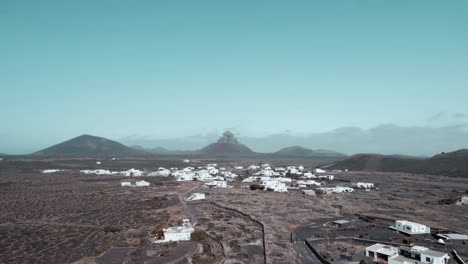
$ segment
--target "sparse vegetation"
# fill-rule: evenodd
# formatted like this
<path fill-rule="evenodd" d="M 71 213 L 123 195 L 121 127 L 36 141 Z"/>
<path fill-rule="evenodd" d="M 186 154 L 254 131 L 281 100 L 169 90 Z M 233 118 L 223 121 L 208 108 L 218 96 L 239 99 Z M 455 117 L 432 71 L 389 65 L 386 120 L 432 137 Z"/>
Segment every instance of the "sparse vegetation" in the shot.
<path fill-rule="evenodd" d="M 250 184 L 250 189 L 253 190 L 264 190 L 265 188 L 265 187 L 259 184 L 252 184 L 251 186 Z"/>
<path fill-rule="evenodd" d="M 152 234 L 154 234 L 156 239 L 163 239 L 164 237 L 164 233 L 163 228 L 164 230 L 164 225 L 162 224 L 159 224 L 155 225 L 155 226 L 152 231 Z"/>
<path fill-rule="evenodd" d="M 118 226 L 114 225 L 110 226 L 108 226 L 104 227 L 103 231 L 107 233 L 109 232 L 113 233 L 122 231 L 120 230 L 122 229 Z"/>
<path fill-rule="evenodd" d="M 205 234 L 201 231 L 197 231 L 199 230 L 195 231 L 191 234 L 191 240 L 196 241 L 200 241 L 205 239 Z"/>

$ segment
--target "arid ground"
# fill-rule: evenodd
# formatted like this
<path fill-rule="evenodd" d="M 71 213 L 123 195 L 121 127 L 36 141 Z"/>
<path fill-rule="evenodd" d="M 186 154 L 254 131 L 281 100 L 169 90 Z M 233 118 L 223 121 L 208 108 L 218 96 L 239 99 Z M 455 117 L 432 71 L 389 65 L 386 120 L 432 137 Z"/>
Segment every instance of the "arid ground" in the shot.
<path fill-rule="evenodd" d="M 349 186 L 351 182 L 373 182 L 378 189 L 371 191 L 357 190 L 351 193 L 335 194 L 307 197 L 298 190 L 291 190 L 287 193 L 277 193 L 264 191 L 252 191 L 239 181 L 228 183 L 234 188 L 218 189 L 202 188 L 200 182 L 176 182 L 170 177 L 142 177 L 151 183 L 151 187 L 123 188 L 119 182 L 127 178 L 120 176 L 81 175 L 79 169 L 96 169 L 95 159 L 76 159 L 72 160 L 5 160 L 0 163 L 0 263 L 318 263 L 318 260 L 304 244 L 305 239 L 315 242 L 319 250 L 334 256 L 341 252 L 363 251 L 364 244 L 345 239 L 368 233 L 365 237 L 375 239 L 391 239 L 393 235 L 381 223 L 383 231 L 368 231 L 369 224 L 359 220 L 359 215 L 390 223 L 396 219 L 405 219 L 426 224 L 435 229 L 444 229 L 468 234 L 468 207 L 452 204 L 453 198 L 468 192 L 468 178 L 461 178 L 394 173 L 346 172 L 335 175 L 337 180 L 330 182 L 331 186 L 341 185 Z M 189 218 L 196 223 L 196 231 L 189 242 L 162 244 L 151 243 L 156 225 L 175 226 L 184 218 Z M 143 160 L 127 159 L 99 166 L 108 169 L 155 169 L 160 166 L 168 167 L 185 165 L 179 161 L 147 159 Z M 347 219 L 354 223 L 348 234 L 329 225 L 336 219 Z M 187 202 L 183 200 L 192 192 L 204 192 L 208 194 L 203 201 Z M 220 161 L 224 166 L 247 165 L 252 161 Z M 41 174 L 41 169 L 63 169 L 67 171 L 51 174 Z M 317 164 L 302 160 L 295 163 L 311 168 Z M 272 165 L 285 165 L 291 161 L 272 160 Z M 468 260 L 468 252 L 462 250 L 459 254 Z M 199 161 L 196 165 L 213 161 Z M 345 240 L 335 240 L 341 237 Z"/>

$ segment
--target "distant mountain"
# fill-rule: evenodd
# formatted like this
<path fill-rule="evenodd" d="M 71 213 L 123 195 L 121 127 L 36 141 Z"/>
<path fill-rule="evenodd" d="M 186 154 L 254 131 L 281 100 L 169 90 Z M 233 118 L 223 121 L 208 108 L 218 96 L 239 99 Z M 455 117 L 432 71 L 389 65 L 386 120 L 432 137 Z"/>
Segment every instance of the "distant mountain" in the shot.
<path fill-rule="evenodd" d="M 250 154 L 256 154 L 251 149 L 244 145 L 239 143 L 238 141 L 232 133 L 226 130 L 216 143 L 209 144 L 197 152 L 204 154 L 219 155 Z"/>
<path fill-rule="evenodd" d="M 463 177 L 468 177 L 468 149 L 463 149 L 457 151 L 439 154 L 429 158 L 423 158 L 404 156 L 394 156 L 371 154 L 358 154 L 337 162 L 322 167 L 324 167 L 331 169 L 343 169 L 369 171 L 396 172 L 400 172 L 422 174 L 441 175 Z"/>
<path fill-rule="evenodd" d="M 135 146 L 130 146 L 135 149 L 144 151 L 148 153 L 154 154 L 169 155 L 185 155 L 194 154 L 195 152 L 196 151 L 186 150 L 170 150 L 162 147 L 148 148 L 143 147 L 139 145 L 133 145 Z"/>
<path fill-rule="evenodd" d="M 246 146 L 242 144 L 236 143 L 238 144 L 232 143 L 223 143 L 217 142 L 219 143 L 212 143 L 198 151 L 199 152 L 205 154 L 252 154 L 256 153 Z"/>
<path fill-rule="evenodd" d="M 77 137 L 42 150 L 34 153 L 32 155 L 58 156 L 119 156 L 136 155 L 145 154 L 146 152 L 142 150 L 131 148 L 115 141 L 110 140 L 105 138 L 88 135 L 82 135 Z"/>
<path fill-rule="evenodd" d="M 403 154 L 417 156 L 432 156 L 448 149 L 468 148 L 468 120 L 463 124 L 438 127 L 426 126 L 415 126 L 407 127 L 388 124 L 366 129 L 355 127 L 344 127 L 318 133 L 307 133 L 299 134 L 292 132 L 284 132 L 254 137 L 245 135 L 239 137 L 239 141 L 248 146 L 255 152 L 264 153 L 272 153 L 286 146 L 300 146 L 311 149 L 329 149 L 350 155 L 358 153 L 378 153 L 387 155 L 398 154 Z M 187 149 L 191 150 L 200 149 L 209 144 L 216 141 L 218 133 L 200 134 L 184 137 L 157 139 L 146 136 L 134 136 L 123 138 L 118 141 L 128 145 L 141 145 L 147 147 L 154 147 L 159 146 L 169 149 Z"/>
<path fill-rule="evenodd" d="M 292 147 L 288 147 L 278 150 L 280 151 L 275 152 L 274 155 L 288 157 L 346 157 L 346 155 L 341 153 L 336 152 L 329 150 L 319 149 L 321 150 L 314 150 L 306 148 L 299 146 L 290 146 Z"/>

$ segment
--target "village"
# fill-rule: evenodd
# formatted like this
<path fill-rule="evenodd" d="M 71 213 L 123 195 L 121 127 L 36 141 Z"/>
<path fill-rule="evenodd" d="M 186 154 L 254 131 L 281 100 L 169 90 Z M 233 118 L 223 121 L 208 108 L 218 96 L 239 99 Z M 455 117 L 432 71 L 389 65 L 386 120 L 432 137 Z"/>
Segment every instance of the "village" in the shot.
<path fill-rule="evenodd" d="M 302 165 L 292 166 L 273 166 L 267 163 L 262 163 L 246 166 L 235 165 L 227 166 L 210 163 L 202 166 L 184 158 L 183 163 L 189 165 L 182 168 L 173 167 L 169 168 L 159 167 L 156 171 L 133 169 L 114 171 L 105 169 L 81 170 L 81 174 L 98 176 L 107 175 L 124 177 L 120 182 L 121 188 L 134 187 L 147 188 L 151 186 L 151 178 L 162 178 L 181 183 L 186 182 L 198 182 L 197 187 L 184 195 L 181 200 L 186 211 L 178 226 L 166 226 L 160 229 L 159 235 L 149 237 L 152 243 L 160 244 L 189 241 L 193 241 L 193 236 L 201 226 L 197 218 L 204 219 L 201 213 L 196 214 L 197 206 L 201 207 L 206 200 L 215 195 L 221 195 L 231 189 L 258 194 L 278 193 L 284 195 L 309 197 L 311 199 L 336 195 L 345 198 L 347 193 L 360 192 L 363 196 L 373 193 L 379 193 L 381 186 L 363 179 L 362 181 L 347 178 L 348 171 L 334 170 L 330 171 L 320 168 L 306 168 Z M 423 224 L 402 219 L 392 219 L 362 214 L 356 214 L 338 218 L 328 218 L 317 220 L 312 224 L 304 224 L 291 231 L 289 241 L 294 249 L 298 244 L 304 244 L 307 250 L 299 249 L 297 254 L 309 254 L 308 259 L 318 263 L 363 263 L 416 264 L 423 263 L 432 264 L 465 263 L 468 252 L 467 248 L 468 236 L 451 230 L 430 227 Z M 468 195 L 463 195 L 454 203 L 460 207 L 466 207 Z M 60 173 L 64 170 L 46 169 L 42 173 Z M 201 229 L 208 233 L 211 229 L 206 226 Z M 96 165 L 102 165 L 99 160 Z M 214 223 L 206 222 L 208 226 Z"/>

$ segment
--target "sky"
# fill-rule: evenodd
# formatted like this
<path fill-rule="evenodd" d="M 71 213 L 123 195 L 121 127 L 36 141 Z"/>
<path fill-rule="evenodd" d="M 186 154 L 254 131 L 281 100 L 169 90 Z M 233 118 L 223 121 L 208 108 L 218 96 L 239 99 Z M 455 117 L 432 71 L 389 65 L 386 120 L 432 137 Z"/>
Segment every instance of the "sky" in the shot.
<path fill-rule="evenodd" d="M 352 126 L 368 129 L 384 124 L 395 124 L 401 126 L 434 126 L 468 122 L 468 1 L 398 0 L 257 1 L 189 0 L 185 1 L 55 0 L 1 0 L 0 6 L 0 152 L 20 152 L 55 143 L 86 133 L 115 139 L 133 135 L 151 136 L 157 138 L 179 137 L 233 128 L 243 135 L 258 136 L 287 131 L 298 133 L 315 133 Z M 450 121 L 439 123 L 443 116 L 450 116 Z"/>

